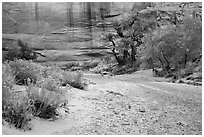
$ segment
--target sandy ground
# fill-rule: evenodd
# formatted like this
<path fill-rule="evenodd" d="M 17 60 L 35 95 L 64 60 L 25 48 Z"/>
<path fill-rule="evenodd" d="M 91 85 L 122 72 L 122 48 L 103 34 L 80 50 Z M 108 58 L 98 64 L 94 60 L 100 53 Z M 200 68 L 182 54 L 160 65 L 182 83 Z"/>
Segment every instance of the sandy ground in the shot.
<path fill-rule="evenodd" d="M 31 131 L 20 131 L 5 125 L 3 125 L 2 130 L 3 134 L 25 134 L 29 135 L 34 134 L 58 134 L 75 135 L 80 134 L 85 135 L 89 134 L 90 135 L 95 134 L 104 135 L 135 134 L 133 135 L 142 134 L 164 134 L 171 135 L 178 134 L 176 135 L 189 134 L 193 135 L 197 134 L 202 135 L 202 86 L 194 86 L 182 84 L 176 84 L 164 82 L 157 82 L 163 80 L 159 79 L 155 80 L 154 78 L 151 79 L 148 75 L 146 76 L 139 72 L 131 75 L 124 75 L 112 77 L 108 76 L 103 76 L 95 74 L 85 74 L 83 77 L 89 81 L 89 87 L 85 90 L 79 90 L 74 88 L 70 91 L 68 91 L 67 97 L 69 100 L 69 113 L 66 118 L 56 120 L 54 122 L 37 119 L 32 120 L 33 127 Z"/>

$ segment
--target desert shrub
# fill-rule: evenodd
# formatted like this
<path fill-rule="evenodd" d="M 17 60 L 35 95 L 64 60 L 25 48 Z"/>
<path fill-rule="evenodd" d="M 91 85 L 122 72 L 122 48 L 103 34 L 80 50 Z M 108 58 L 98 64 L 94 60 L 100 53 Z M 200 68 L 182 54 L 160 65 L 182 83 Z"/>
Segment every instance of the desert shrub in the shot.
<path fill-rule="evenodd" d="M 183 68 L 178 71 L 178 75 L 181 77 L 185 77 L 190 75 L 193 74 L 195 66 L 193 63 L 188 62 L 185 68 Z"/>
<path fill-rule="evenodd" d="M 112 67 L 112 73 L 116 75 L 126 74 L 130 74 L 134 72 L 139 68 L 137 67 L 132 67 L 132 65 L 126 64 L 128 65 L 124 65 L 120 67 L 121 66 Z"/>
<path fill-rule="evenodd" d="M 27 85 L 28 79 L 29 79 L 31 83 L 36 83 L 37 80 L 38 68 L 29 61 L 19 60 L 15 60 L 17 61 L 13 61 L 9 62 L 10 68 L 11 66 L 12 73 L 15 78 L 15 79 L 16 84 L 23 85 L 21 84 L 26 85 Z"/>
<path fill-rule="evenodd" d="M 56 91 L 57 92 L 49 91 L 46 87 L 40 88 L 34 85 L 29 85 L 28 89 L 27 90 L 28 95 L 28 99 L 32 101 L 33 106 L 32 110 L 32 114 L 37 117 L 45 119 L 51 119 L 53 120 L 57 118 L 58 114 L 57 115 L 57 110 L 63 102 L 64 103 L 68 101 L 65 98 L 64 91 L 60 90 Z"/>
<path fill-rule="evenodd" d="M 3 61 L 7 60 L 12 61 L 18 59 L 29 60 L 33 60 L 37 59 L 37 56 L 35 52 L 32 48 L 28 47 L 27 43 L 24 43 L 20 40 L 18 40 L 18 46 L 20 47 L 16 48 L 18 47 L 14 47 L 10 49 L 9 48 L 7 52 L 4 56 Z"/>
<path fill-rule="evenodd" d="M 86 62 L 82 64 L 82 69 L 84 70 L 88 70 L 88 69 L 96 67 L 99 63 L 98 61 L 92 61 L 90 62 Z"/>
<path fill-rule="evenodd" d="M 8 87 L 13 87 L 11 86 L 15 83 L 15 79 L 12 73 L 10 65 L 7 63 L 6 63 L 2 65 L 2 85 Z"/>
<path fill-rule="evenodd" d="M 34 60 L 38 57 L 37 56 L 34 52 L 33 49 L 28 47 L 27 43 L 24 43 L 20 40 L 18 40 L 18 46 L 20 46 L 19 58 L 27 60 Z"/>
<path fill-rule="evenodd" d="M 65 71 L 67 72 L 63 72 L 63 76 L 62 85 L 65 86 L 68 84 L 69 85 L 76 88 L 83 89 L 84 89 L 86 85 L 87 84 L 83 83 L 82 78 L 83 74 L 80 72 L 69 72 Z"/>
<path fill-rule="evenodd" d="M 79 63 L 75 62 L 72 62 L 64 64 L 61 66 L 62 71 L 63 70 L 69 70 L 73 67 L 78 67 L 79 65 Z"/>
<path fill-rule="evenodd" d="M 46 78 L 51 77 L 53 79 L 60 81 L 62 81 L 62 70 L 59 68 L 57 67 L 47 68 L 48 67 L 44 68 L 41 70 L 41 74 L 43 78 Z"/>
<path fill-rule="evenodd" d="M 3 119 L 10 124 L 11 124 L 17 128 L 23 129 L 26 130 L 28 129 L 29 123 L 31 121 L 31 117 L 32 117 L 29 107 L 30 109 L 30 106 L 29 102 L 25 96 L 20 96 L 20 94 L 16 93 L 12 93 L 12 89 L 9 88 L 5 86 L 3 86 L 2 89 L 2 119 Z"/>
<path fill-rule="evenodd" d="M 172 70 L 179 70 L 188 67 L 187 63 L 192 62 L 198 58 L 199 58 L 201 54 L 202 44 L 202 22 L 196 19 L 190 18 L 186 18 L 183 20 L 183 24 L 177 26 L 171 25 L 162 26 L 151 33 L 147 34 L 145 38 L 145 42 L 144 42 L 146 47 L 144 50 L 143 57 L 146 58 L 146 62 L 151 60 L 151 62 L 147 62 L 153 67 L 156 64 L 160 64 L 159 68 L 160 67 L 167 71 L 171 73 Z"/>
<path fill-rule="evenodd" d="M 28 107 L 29 109 L 29 104 L 28 100 L 26 100 L 25 96 L 20 96 L 20 94 L 18 93 L 14 93 L 12 87 L 15 82 L 15 80 L 10 67 L 9 64 L 3 64 L 2 67 L 2 118 L 7 122 L 11 124 L 17 128 L 24 129 L 26 130 L 29 124 L 30 119 L 31 121 L 31 117 Z"/>
<path fill-rule="evenodd" d="M 59 87 L 61 83 L 61 82 L 57 80 L 52 78 L 53 77 L 49 77 L 45 78 L 40 79 L 42 80 L 37 81 L 36 85 L 41 88 L 46 89 L 50 91 L 58 92 L 59 91 Z"/>
<path fill-rule="evenodd" d="M 11 49 L 9 49 L 5 55 L 3 61 L 10 60 L 8 61 L 12 61 L 16 59 L 19 59 L 19 49 L 15 48 Z"/>

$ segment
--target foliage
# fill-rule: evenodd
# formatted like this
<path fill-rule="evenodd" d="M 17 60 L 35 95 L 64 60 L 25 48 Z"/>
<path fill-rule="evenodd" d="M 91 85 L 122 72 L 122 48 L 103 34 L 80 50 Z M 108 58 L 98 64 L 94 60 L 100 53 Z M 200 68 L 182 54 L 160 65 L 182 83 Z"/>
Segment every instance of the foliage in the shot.
<path fill-rule="evenodd" d="M 61 82 L 62 82 L 63 77 L 62 76 L 62 70 L 61 69 L 57 67 L 54 67 L 50 68 L 46 67 L 41 70 L 40 74 L 42 77 L 43 78 L 50 78 L 56 81 Z"/>
<path fill-rule="evenodd" d="M 174 58 L 177 53 L 175 52 L 179 51 L 180 52 L 180 44 L 181 43 L 179 31 L 177 31 L 174 27 L 170 26 L 166 26 L 166 27 L 159 29 L 152 34 L 152 36 L 148 36 L 148 37 L 152 37 L 147 41 L 147 47 L 146 54 L 148 57 L 149 60 L 150 58 L 154 61 L 152 62 L 156 62 L 160 61 L 161 65 L 163 68 L 164 69 L 172 68 L 174 67 L 172 63 L 175 61 L 175 58 Z"/>
<path fill-rule="evenodd" d="M 32 114 L 35 116 L 46 119 L 52 119 L 52 120 L 56 119 L 58 115 L 56 110 L 60 107 L 60 105 L 68 101 L 65 98 L 64 91 L 59 89 L 54 91 L 50 90 L 47 89 L 51 89 L 50 88 L 43 86 L 41 87 L 43 88 L 38 88 L 37 86 L 33 85 L 29 85 L 28 90 L 27 88 L 28 98 L 32 103 L 33 107 L 32 110 Z M 45 85 L 44 82 L 42 85 Z"/>
<path fill-rule="evenodd" d="M 139 58 L 137 50 L 139 47 L 143 46 L 143 39 L 144 35 L 150 32 L 156 28 L 157 24 L 156 19 L 153 17 L 149 17 L 145 18 L 137 13 L 141 10 L 145 9 L 150 6 L 151 6 L 151 3 L 142 3 L 142 7 L 141 5 L 139 9 L 136 7 L 139 5 L 135 4 L 134 8 L 135 7 L 138 9 L 131 12 L 123 15 L 123 19 L 119 21 L 116 21 L 113 23 L 115 28 L 117 32 L 117 35 L 111 34 L 110 33 L 106 36 L 106 40 L 111 43 L 112 47 L 113 47 L 112 51 L 115 58 L 120 66 L 122 65 L 131 64 L 135 64 L 135 62 L 139 61 Z M 133 65 L 132 65 L 132 66 L 136 67 Z"/>
<path fill-rule="evenodd" d="M 71 63 L 67 63 L 61 66 L 61 69 L 64 70 L 68 70 L 72 68 L 73 67 L 78 67 L 79 65 L 79 63 L 73 62 L 69 62 Z"/>
<path fill-rule="evenodd" d="M 66 97 L 65 94 L 65 89 L 62 89 L 58 86 L 60 86 L 60 81 L 58 81 L 49 76 L 45 78 L 41 77 L 41 78 L 42 79 L 37 81 L 37 85 L 33 85 L 32 83 L 27 83 L 28 85 L 26 92 L 22 91 L 18 92 L 12 87 L 15 82 L 13 74 L 15 74 L 14 72 L 19 70 L 20 68 L 23 69 L 26 65 L 26 74 L 19 74 L 23 77 L 24 75 L 29 76 L 32 74 L 31 71 L 34 66 L 37 67 L 37 65 L 32 64 L 32 62 L 25 61 L 21 60 L 17 60 L 17 61 L 10 62 L 5 64 L 3 64 L 2 71 L 3 69 L 2 80 L 2 118 L 7 122 L 13 125 L 17 128 L 23 129 L 26 130 L 30 130 L 29 125 L 32 117 L 34 116 L 46 119 L 50 119 L 55 120 L 58 116 L 59 114 L 58 109 L 63 106 L 61 105 L 66 105 L 67 103 Z M 30 80 L 33 77 L 29 77 Z"/>
<path fill-rule="evenodd" d="M 62 85 L 64 86 L 68 85 L 67 84 L 72 86 L 73 87 L 81 89 L 83 89 L 87 86 L 86 85 L 82 80 L 82 76 L 84 75 L 80 72 L 71 72 L 65 71 L 64 73 L 63 71 L 63 76 Z"/>
<path fill-rule="evenodd" d="M 11 68 L 12 73 L 15 78 L 15 80 L 16 84 L 20 84 L 21 86 L 21 84 L 26 85 L 28 84 L 28 80 L 32 83 L 36 83 L 38 74 L 38 68 L 29 61 L 19 60 L 15 60 L 17 61 L 13 61 L 9 62 L 9 64 Z"/>
<path fill-rule="evenodd" d="M 100 63 L 97 61 L 91 61 L 89 62 L 84 62 L 82 65 L 82 70 L 90 70 L 88 69 L 93 68 L 98 67 L 96 66 Z"/>
<path fill-rule="evenodd" d="M 199 57 L 202 53 L 202 21 L 199 20 L 195 18 L 186 18 L 183 20 L 183 24 L 182 28 L 181 28 L 184 33 L 184 42 L 183 46 L 185 49 L 187 56 L 187 61 L 190 61 L 195 59 Z"/>
<path fill-rule="evenodd" d="M 153 68 L 156 67 L 162 67 L 164 71 L 169 71 L 176 70 L 187 67 L 187 62 L 192 62 L 197 59 L 200 55 L 201 54 L 202 42 L 202 32 L 201 34 L 202 27 L 201 22 L 198 21 L 194 19 L 186 19 L 188 20 L 184 20 L 184 24 L 178 27 L 170 25 L 165 26 L 157 29 L 157 30 L 152 33 L 148 35 L 147 34 L 145 40 L 145 44 L 146 48 L 143 51 L 143 55 L 146 60 Z"/>
<path fill-rule="evenodd" d="M 200 62 L 202 55 L 202 23 L 199 13 L 199 17 L 196 16 L 199 10 L 182 8 L 183 11 L 175 6 L 170 7 L 166 6 L 159 6 L 152 3 L 135 3 L 133 9 L 128 13 L 124 14 L 122 19 L 116 20 L 113 24 L 117 32 L 117 35 L 110 33 L 106 35 L 106 43 L 108 42 L 112 49 L 113 54 L 115 58 L 119 65 L 119 67 L 115 67 L 115 72 L 123 72 L 123 68 L 127 70 L 125 66 L 134 67 L 153 69 L 153 71 L 157 76 L 178 75 L 187 75 L 191 74 L 196 67 L 200 68 L 199 66 L 191 65 L 193 62 Z"/>
<path fill-rule="evenodd" d="M 10 89 L 15 82 L 15 79 L 12 73 L 11 68 L 9 64 L 2 64 L 2 85 L 6 87 L 10 87 Z"/>
<path fill-rule="evenodd" d="M 18 46 L 22 47 L 20 49 L 19 58 L 27 60 L 34 60 L 38 57 L 37 56 L 33 50 L 34 49 L 29 48 L 27 44 L 28 43 L 24 43 L 20 40 L 18 40 Z"/>
<path fill-rule="evenodd" d="M 39 81 L 38 81 L 36 85 L 38 85 L 38 87 L 49 90 L 49 91 L 58 92 L 59 91 L 60 81 L 58 81 L 52 78 L 53 77 L 47 77 L 49 78 L 44 78 Z"/>
<path fill-rule="evenodd" d="M 36 60 L 37 58 L 36 52 L 31 48 L 28 47 L 27 43 L 24 43 L 20 40 L 18 40 L 18 45 L 20 48 L 21 49 L 17 48 L 8 49 L 7 54 L 5 56 L 3 61 L 7 60 L 9 61 L 13 61 L 17 59 L 30 60 Z"/>
<path fill-rule="evenodd" d="M 29 109 L 30 107 L 30 105 L 28 101 L 25 97 L 26 96 L 20 96 L 17 92 L 16 94 L 12 93 L 14 91 L 8 87 L 6 87 L 5 84 L 2 88 L 2 118 L 7 122 L 11 124 L 17 128 L 24 129 L 25 131 L 28 127 L 29 123 L 31 119 L 31 113 Z"/>
<path fill-rule="evenodd" d="M 5 55 L 3 59 L 3 61 L 9 60 L 7 61 L 12 61 L 16 59 L 19 59 L 19 49 L 15 48 L 11 48 L 13 49 L 9 49 L 7 53 Z"/>

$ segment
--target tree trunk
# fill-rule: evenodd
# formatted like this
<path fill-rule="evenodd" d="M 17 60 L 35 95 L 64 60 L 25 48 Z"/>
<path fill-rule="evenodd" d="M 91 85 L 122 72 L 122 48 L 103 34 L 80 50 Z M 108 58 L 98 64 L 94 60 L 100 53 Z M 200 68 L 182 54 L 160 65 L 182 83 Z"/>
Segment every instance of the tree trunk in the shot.
<path fill-rule="evenodd" d="M 69 27 L 73 27 L 73 23 L 74 25 L 73 20 L 73 2 L 68 2 L 67 5 L 67 26 L 69 23 Z"/>
<path fill-rule="evenodd" d="M 117 32 L 117 33 L 120 37 L 124 38 L 123 31 L 122 27 L 120 26 L 116 28 L 115 28 Z"/>
<path fill-rule="evenodd" d="M 39 10 L 38 6 L 38 2 L 35 2 L 35 20 L 38 21 L 39 21 L 39 11 L 37 10 Z"/>
<path fill-rule="evenodd" d="M 86 3 L 87 9 L 87 20 L 90 28 L 92 26 L 91 15 L 91 11 L 92 13 L 91 8 L 91 3 L 89 2 Z"/>
<path fill-rule="evenodd" d="M 184 67 L 186 67 L 187 61 L 187 53 L 185 52 L 184 65 Z"/>
<path fill-rule="evenodd" d="M 127 51 L 129 50 L 124 50 L 123 53 L 123 60 L 121 60 L 125 63 L 127 63 L 128 60 L 128 56 L 130 56 L 129 52 Z"/>
<path fill-rule="evenodd" d="M 38 2 L 35 2 L 35 16 L 36 26 L 36 30 L 38 34 L 39 32 L 39 13 Z"/>
<path fill-rule="evenodd" d="M 168 60 L 164 54 L 162 53 L 164 52 L 161 52 L 163 56 L 164 60 L 165 58 L 166 64 L 165 69 L 169 72 L 171 70 L 169 61 Z"/>
<path fill-rule="evenodd" d="M 158 57 L 159 60 L 161 64 L 163 69 L 165 69 L 164 65 L 160 57 Z"/>
<path fill-rule="evenodd" d="M 135 56 L 136 54 L 136 50 L 133 44 L 129 45 L 131 46 L 131 58 L 132 62 L 135 62 L 136 60 Z"/>
<path fill-rule="evenodd" d="M 113 47 L 112 51 L 115 58 L 119 65 L 122 65 L 123 64 L 122 60 L 118 57 L 115 51 L 115 46 L 116 48 L 114 41 L 112 39 L 111 43 L 112 41 Z"/>

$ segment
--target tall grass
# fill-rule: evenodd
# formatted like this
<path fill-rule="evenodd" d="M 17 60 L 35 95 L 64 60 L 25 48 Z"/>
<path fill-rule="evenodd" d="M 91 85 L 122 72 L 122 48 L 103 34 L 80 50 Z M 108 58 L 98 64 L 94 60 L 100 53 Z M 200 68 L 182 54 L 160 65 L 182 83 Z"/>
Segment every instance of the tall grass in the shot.
<path fill-rule="evenodd" d="M 17 128 L 24 129 L 26 130 L 28 127 L 32 117 L 30 110 L 30 105 L 28 100 L 26 97 L 26 96 L 18 94 L 19 93 L 12 93 L 12 91 L 10 88 L 3 86 L 2 89 L 2 118 L 7 122 L 11 124 Z"/>
<path fill-rule="evenodd" d="M 61 88 L 60 86 L 64 85 L 69 85 L 80 89 L 84 89 L 86 85 L 82 79 L 83 74 L 80 72 L 71 72 L 63 71 L 57 68 L 42 68 L 34 63 L 29 61 L 19 60 L 15 60 L 8 63 L 3 64 L 2 71 L 3 69 L 2 80 L 2 102 L 3 108 L 2 115 L 4 120 L 13 125 L 17 128 L 24 129 L 28 126 L 30 121 L 32 117 L 37 117 L 45 119 L 54 120 L 60 115 L 59 108 L 63 107 L 67 107 L 66 90 L 69 90 L 66 88 Z M 26 84 L 26 91 L 17 92 L 12 88 L 14 84 Z M 30 82 L 27 82 L 29 78 Z"/>
<path fill-rule="evenodd" d="M 20 60 L 17 60 L 9 62 L 10 67 L 14 77 L 15 77 L 16 84 L 22 85 L 26 85 L 28 84 L 27 82 L 28 78 L 32 83 L 36 83 L 37 79 L 38 72 L 39 72 L 37 67 L 34 65 L 29 61 Z"/>
<path fill-rule="evenodd" d="M 39 117 L 39 118 L 55 120 L 58 117 L 59 113 L 58 111 L 61 106 L 66 107 L 67 102 L 68 102 L 66 98 L 65 93 L 67 89 L 60 88 L 61 83 L 59 75 L 60 73 L 56 73 L 53 71 L 49 71 L 53 73 L 47 73 L 47 76 L 42 76 L 39 70 L 44 70 L 37 65 L 32 63 L 32 62 L 20 60 L 16 60 L 2 65 L 2 116 L 3 120 L 4 120 L 17 128 L 27 130 L 32 117 Z M 23 82 L 20 84 L 26 84 L 26 91 L 16 92 L 13 88 L 14 83 L 15 84 L 19 82 Z M 24 83 L 29 78 L 31 82 Z M 36 83 L 36 84 L 32 81 L 33 79 Z"/>
<path fill-rule="evenodd" d="M 34 106 L 32 110 L 32 114 L 37 117 L 39 117 L 45 119 L 52 119 L 52 120 L 56 119 L 58 115 L 57 108 L 59 108 L 61 104 L 62 104 L 68 101 L 66 99 L 64 93 L 62 90 L 60 90 L 57 92 L 51 91 L 46 88 L 38 88 L 38 87 L 34 85 L 30 85 L 27 90 L 28 95 L 28 99 L 31 101 L 32 101 L 33 106 Z"/>
<path fill-rule="evenodd" d="M 15 79 L 12 73 L 12 72 L 11 68 L 9 64 L 3 64 L 2 67 L 2 85 L 6 87 L 10 87 L 10 89 L 15 82 Z"/>
<path fill-rule="evenodd" d="M 82 79 L 83 74 L 80 72 L 71 72 L 65 71 L 63 72 L 63 76 L 62 85 L 64 86 L 68 85 L 67 84 L 72 86 L 73 87 L 81 89 L 85 89 L 86 85 L 87 84 L 83 82 Z"/>

